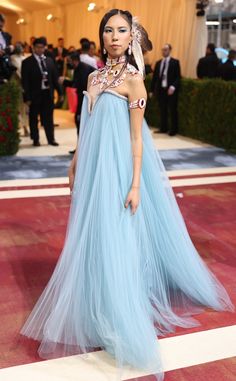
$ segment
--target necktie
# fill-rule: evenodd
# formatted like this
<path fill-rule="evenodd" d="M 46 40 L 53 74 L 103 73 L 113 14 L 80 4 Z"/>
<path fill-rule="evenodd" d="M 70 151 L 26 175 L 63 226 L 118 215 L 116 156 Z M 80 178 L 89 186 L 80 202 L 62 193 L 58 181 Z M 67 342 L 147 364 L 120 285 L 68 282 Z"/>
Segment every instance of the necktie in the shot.
<path fill-rule="evenodd" d="M 164 63 L 162 69 L 160 77 L 162 81 L 162 79 L 163 79 L 166 66 L 166 59 L 164 59 Z"/>
<path fill-rule="evenodd" d="M 45 59 L 43 56 L 40 56 L 40 61 L 43 72 L 47 72 L 47 69 Z"/>
<path fill-rule="evenodd" d="M 46 57 L 44 56 L 40 56 L 40 63 L 42 75 L 42 88 L 45 89 L 49 88 L 48 76 L 48 72 L 46 64 Z"/>

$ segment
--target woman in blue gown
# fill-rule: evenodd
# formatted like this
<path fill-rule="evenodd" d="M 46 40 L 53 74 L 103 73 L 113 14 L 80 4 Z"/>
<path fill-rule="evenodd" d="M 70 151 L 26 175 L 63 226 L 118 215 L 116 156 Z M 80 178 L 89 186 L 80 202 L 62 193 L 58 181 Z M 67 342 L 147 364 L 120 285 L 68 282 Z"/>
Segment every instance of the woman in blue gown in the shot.
<path fill-rule="evenodd" d="M 63 250 L 52 276 L 21 331 L 22 334 L 40 341 L 39 353 L 41 357 L 65 355 L 104 349 L 116 359 L 118 367 L 127 364 L 147 370 L 162 377 L 161 357 L 157 336 L 174 331 L 175 326 L 192 327 L 199 323 L 189 315 L 199 312 L 204 305 L 219 311 L 234 309 L 224 288 L 201 259 L 191 241 L 160 158 L 154 146 L 148 126 L 143 118 L 146 100 L 146 92 L 143 82 L 143 61 L 142 52 L 152 47 L 146 32 L 129 12 L 114 9 L 105 15 L 100 23 L 100 42 L 106 67 L 91 74 L 83 102 L 79 143 L 69 171 L 72 200 L 66 238 Z"/>

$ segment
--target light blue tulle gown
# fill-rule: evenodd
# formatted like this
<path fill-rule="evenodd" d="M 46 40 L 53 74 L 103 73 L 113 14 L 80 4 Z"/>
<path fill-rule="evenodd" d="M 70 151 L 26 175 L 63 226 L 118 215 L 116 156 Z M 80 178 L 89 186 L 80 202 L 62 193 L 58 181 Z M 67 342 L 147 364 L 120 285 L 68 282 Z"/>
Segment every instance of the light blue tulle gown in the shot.
<path fill-rule="evenodd" d="M 193 246 L 166 175 L 162 162 L 156 150 L 147 123 L 143 121 L 142 131 L 143 143 L 143 153 L 140 194 L 142 199 L 135 215 L 131 215 L 130 207 L 126 209 L 124 204 L 132 182 L 133 164 L 130 135 L 130 122 L 127 98 L 111 90 L 107 90 L 98 96 L 93 106 L 87 91 L 83 102 L 76 174 L 67 233 L 64 247 L 54 272 L 49 282 L 22 329 L 22 334 L 40 341 L 39 353 L 41 357 L 64 355 L 90 351 L 96 348 L 104 349 L 115 358 L 119 366 L 127 364 L 156 373 L 161 372 L 161 354 L 159 350 L 157 336 L 173 331 L 175 326 L 192 327 L 198 323 L 188 315 L 198 312 L 202 305 L 218 310 L 232 310 L 233 306 L 224 288 L 206 266 Z"/>

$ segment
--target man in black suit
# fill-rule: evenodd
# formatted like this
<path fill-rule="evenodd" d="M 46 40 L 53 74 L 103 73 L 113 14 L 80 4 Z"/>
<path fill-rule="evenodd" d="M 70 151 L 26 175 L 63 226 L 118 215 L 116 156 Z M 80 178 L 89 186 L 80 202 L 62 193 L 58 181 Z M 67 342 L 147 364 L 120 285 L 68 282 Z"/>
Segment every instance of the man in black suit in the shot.
<path fill-rule="evenodd" d="M 54 62 L 54 63 L 56 62 L 55 59 L 53 44 L 47 44 L 47 47 L 45 53 L 46 56 L 52 58 L 52 59 Z"/>
<path fill-rule="evenodd" d="M 236 50 L 230 50 L 229 53 L 227 61 L 219 66 L 219 70 L 218 71 L 219 77 L 226 81 L 236 81 L 236 65 L 235 67 L 234 62 L 236 59 Z"/>
<path fill-rule="evenodd" d="M 64 40 L 61 36 L 61 38 L 58 38 L 58 45 L 56 48 L 55 47 L 53 52 L 56 63 L 57 68 L 58 72 L 58 75 L 61 76 L 63 75 L 64 66 L 65 58 L 68 54 L 68 52 L 66 48 L 64 46 Z"/>
<path fill-rule="evenodd" d="M 74 69 L 73 79 L 71 80 L 64 78 L 66 77 L 61 77 L 59 78 L 59 82 L 65 87 L 72 87 L 77 89 L 77 94 L 78 98 L 77 109 L 75 115 L 75 122 L 77 129 L 77 134 L 79 135 L 80 122 L 80 118 L 82 106 L 83 98 L 84 96 L 83 91 L 88 89 L 87 88 L 88 77 L 90 73 L 91 73 L 95 70 L 93 66 L 87 65 L 87 64 L 80 61 L 80 54 L 77 52 L 73 52 L 69 57 L 69 62 L 71 61 L 72 65 Z M 70 151 L 70 153 L 74 153 L 74 151 Z"/>
<path fill-rule="evenodd" d="M 0 83 L 4 82 L 5 80 L 9 80 L 11 76 L 14 71 L 14 67 L 11 64 L 10 56 L 14 50 L 14 46 L 12 45 L 11 44 L 12 36 L 8 33 L 4 31 L 3 30 L 5 23 L 5 18 L 1 13 L 0 16 Z"/>
<path fill-rule="evenodd" d="M 38 126 L 38 116 L 40 115 L 41 122 L 44 127 L 47 139 L 49 144 L 55 146 L 59 146 L 54 137 L 53 112 L 54 108 L 54 88 L 61 94 L 61 90 L 58 81 L 58 77 L 55 65 L 52 59 L 44 55 L 46 47 L 45 38 L 41 38 L 36 38 L 33 44 L 33 54 L 22 62 L 22 67 L 21 71 L 22 75 L 22 84 L 24 92 L 24 100 L 29 106 L 29 121 L 31 136 L 34 146 L 40 146 Z"/>
<path fill-rule="evenodd" d="M 215 52 L 215 46 L 213 43 L 209 43 L 206 49 L 206 53 L 205 57 L 200 58 L 197 67 L 197 76 L 199 79 L 206 78 L 215 78 L 217 77 L 218 69 L 220 62 Z"/>
<path fill-rule="evenodd" d="M 5 23 L 5 18 L 1 13 L 0 16 L 0 55 L 3 55 L 8 47 L 9 49 L 11 45 L 12 36 L 8 33 L 3 31 L 3 30 Z"/>
<path fill-rule="evenodd" d="M 160 109 L 161 127 L 159 132 L 163 133 L 168 132 L 168 109 L 170 110 L 171 120 L 171 127 L 169 130 L 169 135 L 174 136 L 178 131 L 178 113 L 177 109 L 178 103 L 178 97 L 180 82 L 181 75 L 180 66 L 179 60 L 175 59 L 171 57 L 171 52 L 172 48 L 170 44 L 165 44 L 162 50 L 163 58 L 156 63 L 151 84 L 151 91 L 149 95 L 151 97 L 153 93 L 156 95 L 159 105 Z"/>
<path fill-rule="evenodd" d="M 58 37 L 58 43 L 57 47 L 53 49 L 54 59 L 56 64 L 57 72 L 58 70 L 58 75 L 61 76 L 64 74 L 64 67 L 66 58 L 68 54 L 68 50 L 64 47 L 64 40 L 61 36 L 59 39 Z M 55 108 L 61 108 L 63 103 L 58 100 L 56 104 L 55 103 Z M 63 92 L 63 88 L 61 88 L 62 93 Z"/>

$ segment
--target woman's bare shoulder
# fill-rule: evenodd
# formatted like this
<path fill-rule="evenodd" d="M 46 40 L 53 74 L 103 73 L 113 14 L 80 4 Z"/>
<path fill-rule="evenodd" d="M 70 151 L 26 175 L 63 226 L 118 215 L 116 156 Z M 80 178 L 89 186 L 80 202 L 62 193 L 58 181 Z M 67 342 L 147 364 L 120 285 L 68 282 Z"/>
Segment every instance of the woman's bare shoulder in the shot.
<path fill-rule="evenodd" d="M 126 83 L 129 90 L 129 94 L 132 95 L 133 93 L 134 92 L 139 94 L 142 93 L 144 97 L 146 93 L 143 76 L 141 74 L 134 66 L 129 64 L 127 70 L 127 79 Z"/>

